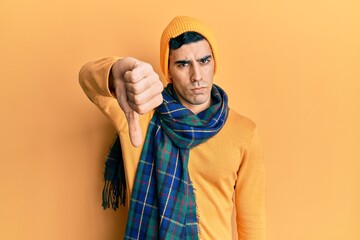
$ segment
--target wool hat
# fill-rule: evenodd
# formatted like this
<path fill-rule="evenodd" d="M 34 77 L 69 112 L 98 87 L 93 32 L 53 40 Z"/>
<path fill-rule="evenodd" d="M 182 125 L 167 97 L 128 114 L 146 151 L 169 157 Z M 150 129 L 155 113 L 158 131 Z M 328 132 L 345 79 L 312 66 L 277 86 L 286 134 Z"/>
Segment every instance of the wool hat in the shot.
<path fill-rule="evenodd" d="M 196 32 L 200 34 L 205 37 L 211 47 L 214 61 L 214 74 L 216 71 L 217 47 L 216 43 L 215 38 L 209 28 L 198 20 L 188 16 L 177 16 L 171 21 L 163 31 L 160 43 L 160 65 L 163 72 L 167 81 L 171 81 L 169 77 L 168 70 L 169 54 L 170 50 L 169 47 L 169 43 L 170 39 L 174 38 L 186 32 L 191 31 Z"/>

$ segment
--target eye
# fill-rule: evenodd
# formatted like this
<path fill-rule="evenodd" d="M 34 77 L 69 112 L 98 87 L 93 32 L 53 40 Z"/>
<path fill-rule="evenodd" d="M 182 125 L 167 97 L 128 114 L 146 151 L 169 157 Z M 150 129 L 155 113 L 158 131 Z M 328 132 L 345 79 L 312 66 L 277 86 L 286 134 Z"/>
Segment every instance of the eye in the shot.
<path fill-rule="evenodd" d="M 182 63 L 179 63 L 177 66 L 180 68 L 184 68 L 190 65 L 188 64 L 190 63 L 184 63 L 186 62 Z"/>
<path fill-rule="evenodd" d="M 210 58 L 204 58 L 206 59 L 201 59 L 200 62 L 202 64 L 206 64 L 210 62 Z"/>

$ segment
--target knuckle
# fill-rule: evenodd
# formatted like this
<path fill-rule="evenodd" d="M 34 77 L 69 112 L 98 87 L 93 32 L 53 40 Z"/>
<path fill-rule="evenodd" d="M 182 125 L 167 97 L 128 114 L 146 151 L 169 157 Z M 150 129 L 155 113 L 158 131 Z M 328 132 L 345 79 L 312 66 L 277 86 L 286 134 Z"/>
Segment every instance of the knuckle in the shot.
<path fill-rule="evenodd" d="M 161 83 L 159 75 L 155 72 L 153 72 L 152 77 L 153 83 L 154 81 L 157 85 L 159 82 Z"/>
<path fill-rule="evenodd" d="M 163 100 L 163 99 L 162 95 L 158 95 L 160 96 L 157 98 L 157 106 L 162 104 Z"/>
<path fill-rule="evenodd" d="M 143 100 L 141 96 L 139 95 L 134 95 L 133 98 L 133 103 L 137 105 L 139 105 L 143 103 Z"/>
<path fill-rule="evenodd" d="M 153 76 L 156 81 L 160 81 L 160 79 L 159 75 L 155 72 L 153 72 Z"/>
<path fill-rule="evenodd" d="M 131 71 L 127 72 L 126 72 L 124 76 L 124 77 L 126 81 L 126 82 L 130 82 L 130 83 L 134 81 L 134 79 L 133 72 L 129 72 Z"/>
<path fill-rule="evenodd" d="M 148 70 L 152 70 L 153 69 L 151 64 L 146 62 L 144 62 L 143 65 L 144 69 Z"/>
<path fill-rule="evenodd" d="M 131 92 L 133 94 L 140 94 L 141 92 L 141 88 L 140 84 L 136 83 L 128 83 L 126 87 L 128 92 Z"/>
<path fill-rule="evenodd" d="M 157 85 L 158 89 L 160 93 L 164 90 L 164 88 L 163 84 L 159 81 L 159 83 Z"/>
<path fill-rule="evenodd" d="M 137 112 L 142 115 L 147 113 L 148 111 L 145 105 L 139 105 L 137 108 Z"/>

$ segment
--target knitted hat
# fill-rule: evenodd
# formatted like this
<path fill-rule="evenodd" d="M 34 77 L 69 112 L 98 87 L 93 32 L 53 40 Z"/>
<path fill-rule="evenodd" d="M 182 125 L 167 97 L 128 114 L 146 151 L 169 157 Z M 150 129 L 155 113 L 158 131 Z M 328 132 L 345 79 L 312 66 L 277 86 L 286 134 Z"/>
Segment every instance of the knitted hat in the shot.
<path fill-rule="evenodd" d="M 191 31 L 196 32 L 200 34 L 205 37 L 211 47 L 214 61 L 214 74 L 216 70 L 217 48 L 215 39 L 212 33 L 209 28 L 197 20 L 191 17 L 185 16 L 178 16 L 173 19 L 163 31 L 160 43 L 160 65 L 163 72 L 167 81 L 170 81 L 168 73 L 168 69 L 169 53 L 170 52 L 169 45 L 170 38 L 174 38 L 186 32 Z"/>

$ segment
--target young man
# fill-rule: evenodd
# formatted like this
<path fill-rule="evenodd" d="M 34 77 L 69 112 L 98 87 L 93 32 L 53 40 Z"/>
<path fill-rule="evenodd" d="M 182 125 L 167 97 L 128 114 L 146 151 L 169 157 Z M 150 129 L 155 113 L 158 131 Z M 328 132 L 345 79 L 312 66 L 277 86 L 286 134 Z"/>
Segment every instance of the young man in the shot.
<path fill-rule="evenodd" d="M 236 225 L 239 240 L 265 240 L 264 171 L 261 144 L 258 132 L 254 123 L 228 107 L 226 93 L 212 82 L 216 71 L 217 51 L 214 37 L 207 27 L 192 17 L 175 17 L 162 33 L 160 55 L 161 68 L 169 83 L 165 89 L 151 65 L 130 57 L 124 58 L 109 57 L 90 62 L 83 66 L 79 76 L 81 85 L 88 96 L 112 122 L 119 134 L 121 149 L 126 185 L 126 206 L 129 211 L 124 239 L 232 239 L 232 214 L 235 206 L 237 212 Z"/>

